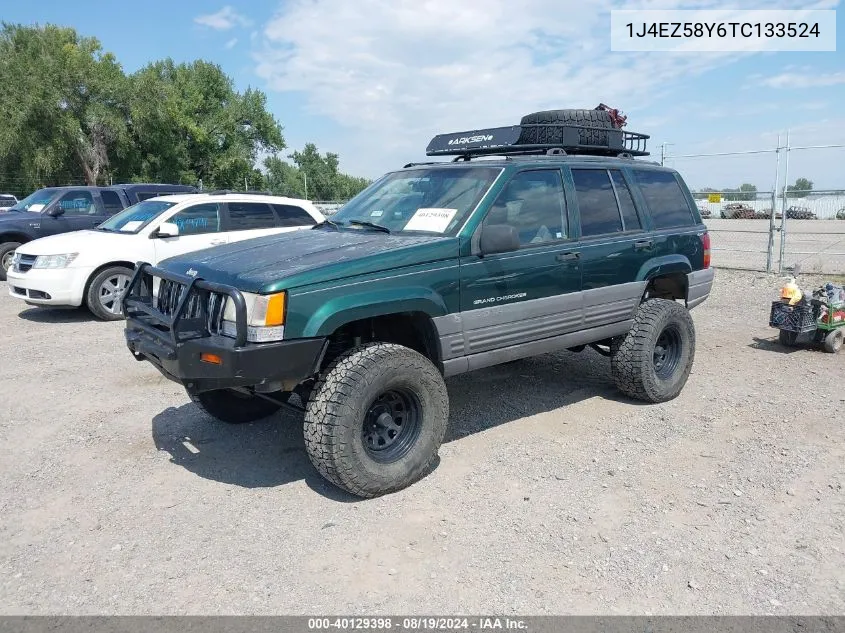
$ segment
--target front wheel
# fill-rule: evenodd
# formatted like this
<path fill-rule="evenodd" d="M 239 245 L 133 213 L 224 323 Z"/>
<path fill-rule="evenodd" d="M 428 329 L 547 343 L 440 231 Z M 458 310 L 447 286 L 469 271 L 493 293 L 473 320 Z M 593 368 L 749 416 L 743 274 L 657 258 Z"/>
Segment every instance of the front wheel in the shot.
<path fill-rule="evenodd" d="M 123 293 L 128 285 L 133 274 L 133 270 L 123 266 L 112 266 L 101 271 L 90 281 L 86 295 L 86 304 L 89 309 L 97 318 L 106 321 L 120 320 L 124 318 L 121 301 Z"/>
<path fill-rule="evenodd" d="M 4 243 L 0 243 L 0 281 L 6 281 L 7 277 L 6 272 L 11 269 L 14 256 L 16 249 L 22 244 L 15 242 L 6 242 Z"/>
<path fill-rule="evenodd" d="M 230 424 L 244 424 L 265 418 L 277 412 L 282 406 L 261 397 L 227 389 L 204 392 L 190 396 L 191 400 L 201 408 L 204 412 L 220 421 Z"/>
<path fill-rule="evenodd" d="M 315 387 L 307 406 L 304 425 L 306 449 L 313 464 L 324 477 L 341 488 L 359 497 L 370 498 L 405 488 L 424 476 L 435 459 L 445 434 L 448 418 L 448 395 L 441 373 L 428 359 L 415 351 L 397 344 L 373 343 L 353 349 L 335 360 Z"/>
<path fill-rule="evenodd" d="M 662 299 L 651 299 L 641 304 L 636 314 L 632 328 L 625 336 L 614 340 L 611 346 L 611 370 L 617 386 L 626 396 L 653 403 L 664 402 L 675 398 L 685 385 L 692 368 L 695 350 L 695 332 L 694 325 L 688 310 L 676 302 Z"/>

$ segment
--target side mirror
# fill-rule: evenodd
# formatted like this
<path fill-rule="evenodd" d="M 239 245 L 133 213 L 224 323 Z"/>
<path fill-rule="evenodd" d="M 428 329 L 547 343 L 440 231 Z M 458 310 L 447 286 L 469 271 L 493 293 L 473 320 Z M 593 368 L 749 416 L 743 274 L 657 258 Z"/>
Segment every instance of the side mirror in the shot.
<path fill-rule="evenodd" d="M 179 234 L 179 228 L 176 224 L 168 222 L 163 222 L 158 228 L 151 236 L 157 238 L 168 238 L 177 237 Z"/>
<path fill-rule="evenodd" d="M 509 225 L 501 224 L 483 225 L 480 240 L 480 251 L 482 256 L 506 252 L 511 252 L 519 250 L 521 246 L 519 235 L 515 228 Z"/>
<path fill-rule="evenodd" d="M 65 210 L 60 204 L 56 204 L 56 205 L 48 209 L 47 215 L 54 217 L 58 217 L 64 214 Z"/>

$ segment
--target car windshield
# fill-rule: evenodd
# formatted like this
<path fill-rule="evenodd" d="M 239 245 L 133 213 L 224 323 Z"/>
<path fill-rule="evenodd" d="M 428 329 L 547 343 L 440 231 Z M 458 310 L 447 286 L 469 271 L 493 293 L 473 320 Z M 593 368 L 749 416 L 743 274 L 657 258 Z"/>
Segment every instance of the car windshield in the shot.
<path fill-rule="evenodd" d="M 60 191 L 58 189 L 48 188 L 36 191 L 20 201 L 9 209 L 10 211 L 31 212 L 40 212 L 57 196 Z"/>
<path fill-rule="evenodd" d="M 366 224 L 374 224 L 398 233 L 419 232 L 443 235 L 456 235 L 470 214 L 501 172 L 501 167 L 424 167 L 390 173 L 375 182 L 347 203 L 335 214 L 330 217 L 330 221 L 345 227 L 366 229 Z"/>
<path fill-rule="evenodd" d="M 96 229 L 110 232 L 137 233 L 165 211 L 174 205 L 174 202 L 154 200 L 148 200 L 136 204 L 126 209 L 99 225 Z"/>

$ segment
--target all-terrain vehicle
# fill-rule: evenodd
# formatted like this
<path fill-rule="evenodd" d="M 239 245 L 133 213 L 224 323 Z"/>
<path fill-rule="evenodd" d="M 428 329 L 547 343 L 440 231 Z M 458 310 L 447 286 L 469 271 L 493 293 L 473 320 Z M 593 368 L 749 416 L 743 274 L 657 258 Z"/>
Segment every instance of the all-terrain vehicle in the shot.
<path fill-rule="evenodd" d="M 520 125 L 435 136 L 427 148 L 428 156 L 453 156 L 452 161 L 410 164 L 377 180 L 329 219 L 310 230 L 222 246 L 163 261 L 157 268 L 140 262 L 124 298 L 126 344 L 138 360 L 148 360 L 167 377 L 183 385 L 192 399 L 211 416 L 228 423 L 251 422 L 289 406 L 304 412 L 306 452 L 325 478 L 357 496 L 370 497 L 405 488 L 429 471 L 446 431 L 449 409 L 445 377 L 557 350 L 592 348 L 609 357 L 611 373 L 620 390 L 629 397 L 655 403 L 676 398 L 688 380 L 695 352 L 695 330 L 688 310 L 707 299 L 715 275 L 710 265 L 710 240 L 688 188 L 676 171 L 634 158 L 646 155 L 647 135 L 621 130 L 624 121 L 603 109 L 546 111 L 525 116 Z"/>

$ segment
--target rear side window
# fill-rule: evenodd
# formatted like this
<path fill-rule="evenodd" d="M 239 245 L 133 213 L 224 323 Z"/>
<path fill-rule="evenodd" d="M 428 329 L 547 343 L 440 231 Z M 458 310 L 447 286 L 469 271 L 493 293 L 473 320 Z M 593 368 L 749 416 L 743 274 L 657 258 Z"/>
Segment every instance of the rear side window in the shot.
<path fill-rule="evenodd" d="M 276 217 L 269 205 L 262 203 L 253 203 L 234 202 L 228 203 L 228 207 L 230 223 L 229 224 L 230 230 L 240 230 L 273 228 L 277 226 Z"/>
<path fill-rule="evenodd" d="M 624 231 L 622 220 L 609 174 L 606 170 L 592 169 L 573 169 L 572 172 L 580 214 L 582 236 L 586 237 Z"/>
<path fill-rule="evenodd" d="M 662 229 L 693 225 L 695 221 L 689 204 L 673 172 L 643 170 L 634 170 L 635 178 L 649 209 L 655 229 Z"/>
<path fill-rule="evenodd" d="M 167 195 L 167 192 L 139 192 L 137 195 L 137 199 L 140 201 L 148 200 L 149 199 L 163 195 Z"/>
<path fill-rule="evenodd" d="M 286 227 L 311 226 L 317 223 L 305 210 L 298 206 L 290 205 L 274 204 L 272 206 L 279 218 L 279 226 Z"/>
<path fill-rule="evenodd" d="M 113 191 L 105 190 L 100 192 L 105 211 L 107 215 L 112 215 L 123 209 L 123 204 L 118 194 Z"/>
<path fill-rule="evenodd" d="M 610 170 L 611 177 L 618 201 L 622 216 L 624 230 L 628 231 L 641 229 L 641 224 L 629 188 L 620 170 Z"/>

